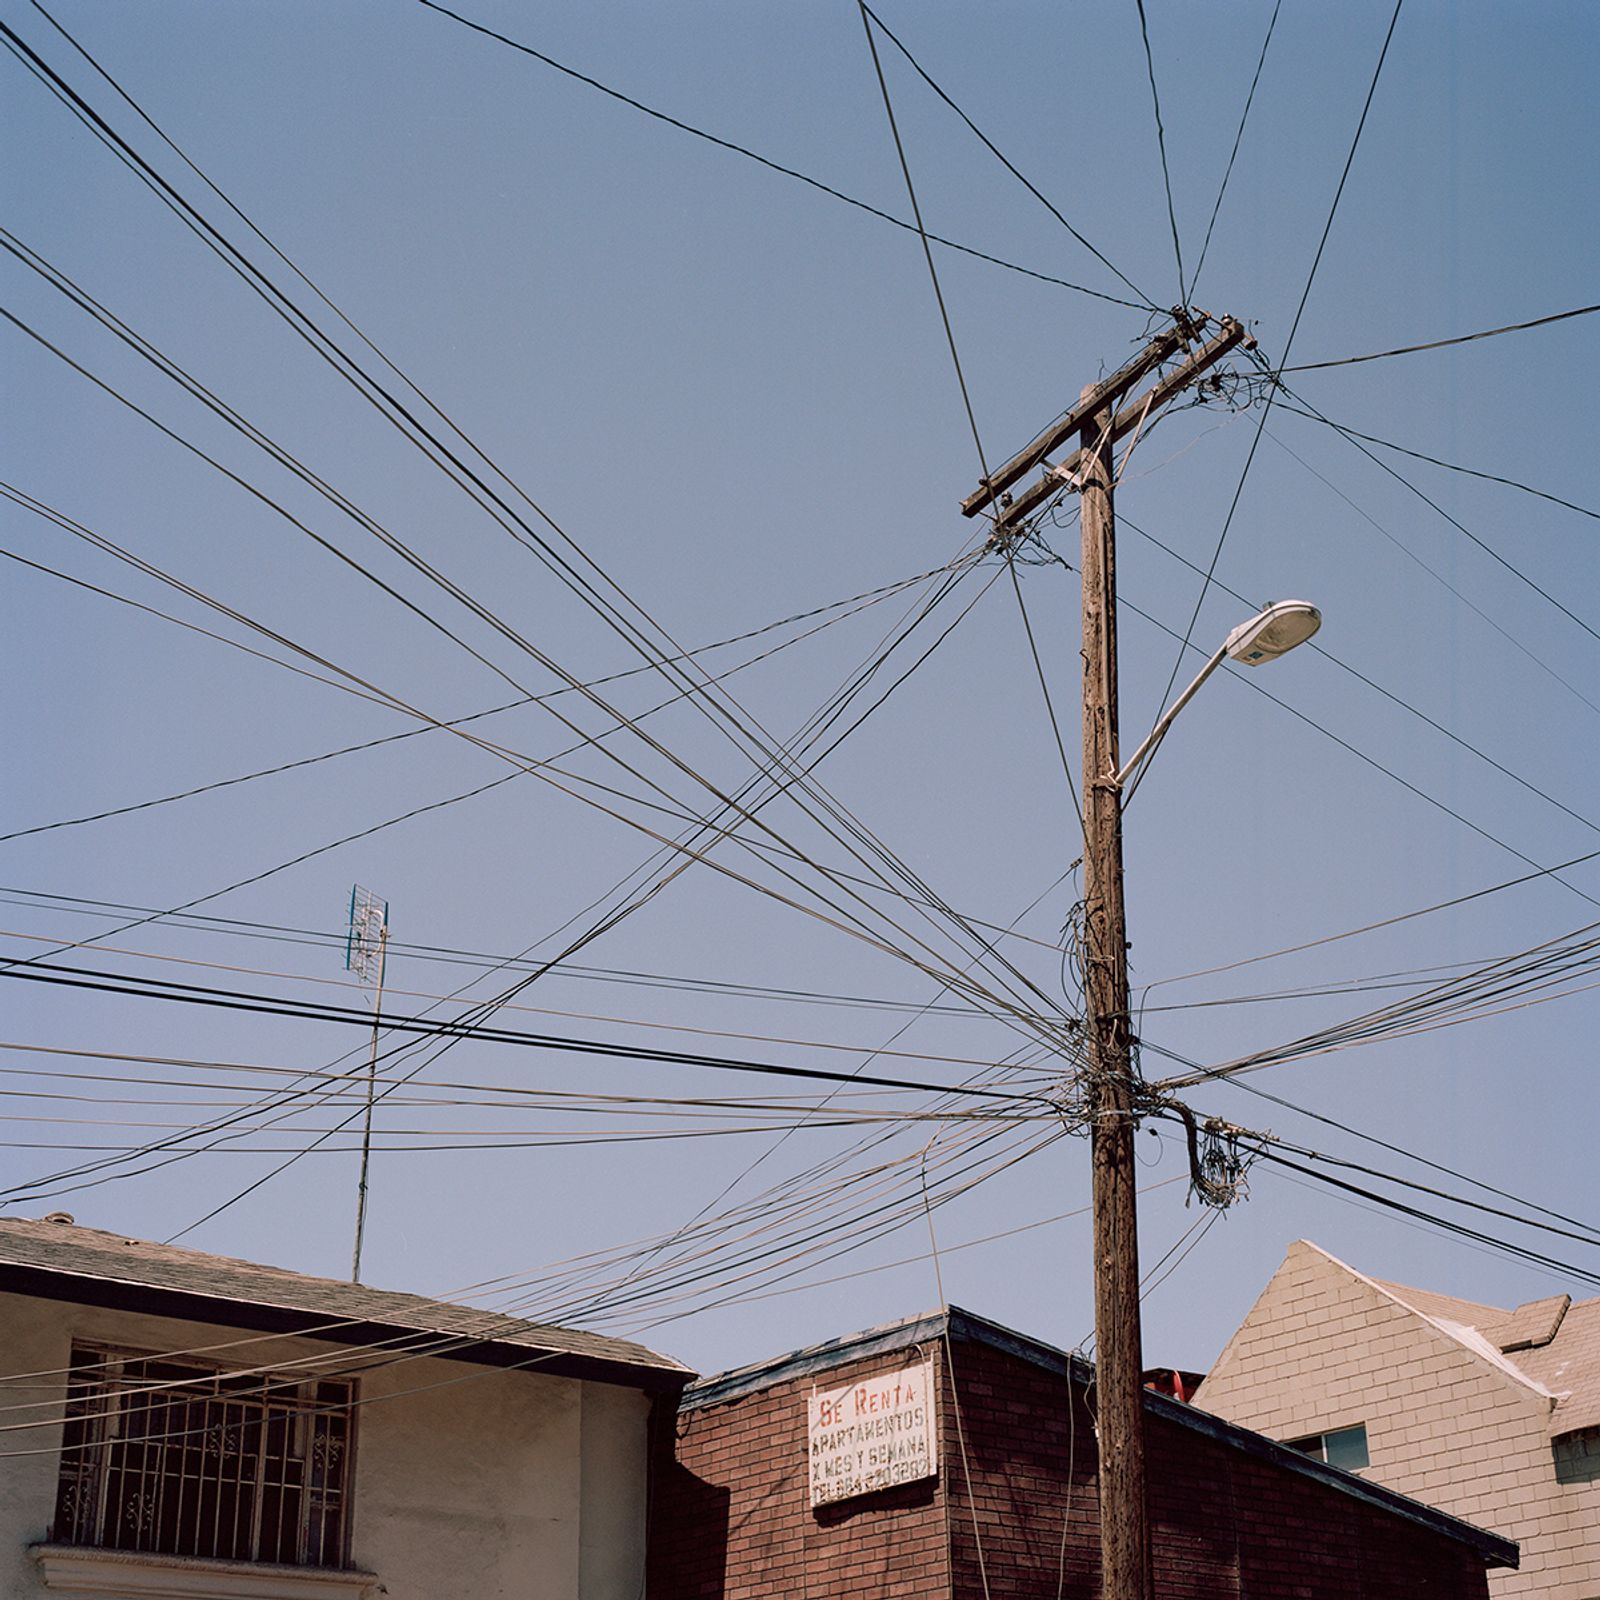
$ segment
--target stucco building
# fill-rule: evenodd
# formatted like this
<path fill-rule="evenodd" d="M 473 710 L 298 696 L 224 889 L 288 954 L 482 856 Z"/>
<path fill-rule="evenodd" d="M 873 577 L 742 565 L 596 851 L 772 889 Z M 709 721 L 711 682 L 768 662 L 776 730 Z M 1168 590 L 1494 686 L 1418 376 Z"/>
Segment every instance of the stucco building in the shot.
<path fill-rule="evenodd" d="M 1197 1406 L 1307 1450 L 1518 1542 L 1521 1568 L 1491 1575 L 1491 1594 L 1554 1600 L 1600 1600 L 1600 1298 L 1572 1304 L 1564 1294 L 1507 1310 L 1369 1278 L 1306 1241 L 1298 1241 L 1226 1347 L 1196 1396 Z"/>
<path fill-rule="evenodd" d="M 1090 1600 L 1099 1593 L 1098 1497 L 1092 1366 L 955 1307 L 696 1382 L 684 1392 L 674 1427 L 663 1430 L 651 1551 L 651 1600 L 811 1600 L 840 1595 L 956 1600 Z M 1156 1600 L 1486 1600 L 1486 1570 L 1516 1563 L 1514 1544 L 1154 1391 L 1146 1391 L 1146 1436 Z"/>
<path fill-rule="evenodd" d="M 0 1594 L 12 1600 L 61 1592 L 101 1600 L 180 1596 L 243 1600 L 456 1600 L 639 1600 L 645 1573 L 651 1416 L 659 1396 L 673 1397 L 691 1375 L 681 1365 L 632 1343 L 77 1227 L 68 1220 L 24 1221 L 0 1218 Z"/>

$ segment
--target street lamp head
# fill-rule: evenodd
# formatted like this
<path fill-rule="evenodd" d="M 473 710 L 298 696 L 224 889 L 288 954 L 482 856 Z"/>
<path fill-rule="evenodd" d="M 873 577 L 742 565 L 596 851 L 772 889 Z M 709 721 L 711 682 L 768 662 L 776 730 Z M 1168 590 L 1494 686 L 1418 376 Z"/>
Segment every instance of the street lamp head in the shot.
<path fill-rule="evenodd" d="M 1138 779 L 1134 776 L 1151 757 L 1174 719 L 1226 657 L 1251 666 L 1279 657 L 1312 637 L 1321 626 L 1321 611 L 1306 601 L 1292 600 L 1275 602 L 1230 632 L 1220 650 L 1210 657 L 1198 675 L 1174 701 L 1117 776 L 1117 784 L 1128 784 L 1123 799 L 1130 798 Z"/>
<path fill-rule="evenodd" d="M 1234 628 L 1225 639 L 1224 650 L 1231 659 L 1246 665 L 1255 665 L 1275 659 L 1311 638 L 1321 626 L 1321 612 L 1314 606 L 1302 600 L 1286 600 L 1269 605 L 1254 617 Z"/>

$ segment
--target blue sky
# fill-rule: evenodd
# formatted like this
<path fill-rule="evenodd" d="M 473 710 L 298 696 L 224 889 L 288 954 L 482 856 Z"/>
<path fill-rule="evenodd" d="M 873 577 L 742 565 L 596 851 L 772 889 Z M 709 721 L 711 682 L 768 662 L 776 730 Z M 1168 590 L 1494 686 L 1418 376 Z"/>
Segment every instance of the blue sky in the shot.
<path fill-rule="evenodd" d="M 641 112 L 421 4 L 56 3 L 50 12 L 227 198 L 677 642 L 696 648 L 945 566 L 974 535 L 957 508 L 981 469 L 916 235 Z M 1127 817 L 1130 952 L 1146 1043 L 1210 1065 L 1283 1044 L 1445 976 L 1564 936 L 1600 918 L 1596 861 L 1336 944 L 1184 979 L 1486 889 L 1600 847 L 1592 316 L 1467 345 L 1291 376 L 1296 393 L 1346 428 L 1539 489 L 1590 512 L 1375 448 L 1430 504 L 1331 429 L 1275 406 L 1250 459 L 1261 407 L 1173 409 L 1137 446 L 1119 489 L 1124 744 L 1158 715 L 1200 580 L 1228 527 L 1193 638 L 1207 652 L 1259 602 L 1299 594 L 1323 608 L 1322 653 L 1217 678 L 1177 723 Z M 7 228 L 494 615 L 472 615 L 7 255 L 5 349 L 7 483 L 431 717 L 449 719 L 558 684 L 529 648 L 585 680 L 637 666 L 638 654 L 392 429 L 12 56 L 6 57 Z M 1394 8 L 1290 4 L 1279 15 L 1191 304 L 1245 320 L 1275 366 L 1305 298 L 1288 365 L 1342 358 L 1548 316 L 1595 300 L 1595 12 L 1585 5 L 1403 5 L 1314 280 L 1307 285 Z M 497 755 L 441 732 L 2 845 L 8 961 L 84 940 L 64 964 L 364 1007 L 333 946 L 261 939 L 262 926 L 339 934 L 352 881 L 391 902 L 390 1001 L 408 1014 L 478 973 L 407 947 L 514 955 L 545 940 L 650 856 L 650 837 L 535 777 L 519 777 L 206 902 L 230 927 L 118 917 L 84 902 L 170 909 L 508 772 Z M 934 257 L 986 459 L 1003 459 L 1137 347 L 1157 308 L 1180 287 L 1136 7 L 924 4 L 877 8 L 925 70 L 1138 293 L 1073 238 L 880 38 L 892 101 L 927 227 L 1043 277 L 935 246 Z M 6 563 L 7 830 L 39 829 L 408 730 L 417 721 L 14 561 Z M 830 794 L 954 908 L 1022 931 L 1011 959 L 1059 1007 L 1077 825 L 1008 575 L 978 564 L 892 662 L 898 674 L 972 601 L 945 639 L 817 771 Z M 429 1293 L 536 1274 L 757 1194 L 860 1137 L 839 1127 L 597 1147 L 389 1149 L 558 1124 L 550 1108 L 440 1104 L 381 1108 L 364 1277 Z M 859 11 L 847 4 L 475 4 L 462 13 L 656 109 L 902 218 L 910 213 Z M 936 1211 L 937 1278 L 924 1217 L 848 1255 L 802 1254 L 780 1297 L 632 1307 L 624 1325 L 707 1371 L 951 1300 L 1070 1346 L 1092 1325 L 1082 1217 L 953 1250 L 1084 1206 L 1087 1145 L 1062 1138 Z M 1579 962 L 1559 999 L 1263 1070 L 1246 1081 L 1540 1206 L 1593 1221 L 1593 1004 Z M 138 1145 L 242 1105 L 265 1077 L 157 1066 L 169 1058 L 317 1069 L 364 1043 L 357 1029 L 16 980 L 7 993 L 10 1043 L 132 1056 L 87 1079 L 89 1057 L 7 1051 L 7 1102 L 16 1120 L 0 1168 L 19 1187 L 86 1158 L 39 1144 Z M 1505 1305 L 1585 1285 L 1256 1166 L 1250 1196 L 1195 1242 L 1177 1143 L 1146 1136 L 1145 1261 L 1195 1245 L 1146 1302 L 1149 1360 L 1204 1367 L 1296 1236 L 1375 1274 Z M 600 969 L 919 1006 L 940 996 L 927 974 L 697 864 L 575 959 Z M 550 973 L 497 1025 L 846 1071 L 914 1012 Z M 1273 6 L 1147 4 L 1180 247 L 1194 273 Z M 150 1171 L 18 1204 L 143 1237 L 172 1236 L 267 1173 L 332 1119 L 302 1104 L 284 1126 Z M 320 1149 L 184 1237 L 199 1247 L 334 1275 L 347 1271 L 357 1158 Z M 419 1079 L 589 1097 L 564 1129 L 614 1129 L 598 1096 L 825 1093 L 676 1064 L 623 1063 L 470 1041 Z M 375 358 L 29 4 L 10 3 L 4 21 L 303 310 L 377 373 Z M 801 726 L 930 586 L 876 602 L 728 681 L 742 709 L 779 739 Z M 9 500 L 0 514 L 9 553 L 264 648 L 259 637 Z M 1074 766 L 1079 673 L 1076 576 L 1035 553 L 1016 571 Z M 865 1071 L 950 1084 L 1019 1043 L 993 1019 L 930 1011 Z M 1200 1110 L 1459 1193 L 1464 1185 L 1239 1088 L 1193 1091 Z M 749 758 L 681 704 L 647 723 L 659 745 L 725 791 L 750 777 Z M 534 760 L 573 742 L 551 711 L 528 705 L 480 726 Z M 862 870 L 788 798 L 763 816 L 816 860 Z M 631 735 L 614 747 L 688 807 L 710 792 Z M 1594 1272 L 1594 1248 L 1481 1215 L 1472 1224 Z M 655 828 L 638 782 L 591 749 L 570 770 L 631 791 L 612 808 Z M 635 716 L 668 692 L 647 673 L 609 691 Z M 782 888 L 772 866 L 725 842 L 712 858 Z M 707 658 L 727 667 L 803 624 Z M 1077 529 L 1042 532 L 1075 568 Z"/>

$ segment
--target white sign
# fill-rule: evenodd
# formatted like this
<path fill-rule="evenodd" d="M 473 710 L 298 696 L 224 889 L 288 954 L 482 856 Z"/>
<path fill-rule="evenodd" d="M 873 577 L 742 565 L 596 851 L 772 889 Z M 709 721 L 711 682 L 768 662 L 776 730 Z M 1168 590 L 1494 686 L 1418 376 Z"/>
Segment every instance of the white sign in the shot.
<path fill-rule="evenodd" d="M 809 1399 L 810 1505 L 814 1507 L 937 1475 L 938 1463 L 934 1429 L 933 1367 L 929 1360 L 921 1365 L 867 1378 L 838 1389 L 813 1392 Z"/>

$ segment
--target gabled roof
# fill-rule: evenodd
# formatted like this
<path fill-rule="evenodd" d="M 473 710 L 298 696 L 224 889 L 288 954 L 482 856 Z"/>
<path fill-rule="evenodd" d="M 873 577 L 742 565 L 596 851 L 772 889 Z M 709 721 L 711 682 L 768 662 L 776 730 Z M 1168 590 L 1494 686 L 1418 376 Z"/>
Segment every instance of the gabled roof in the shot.
<path fill-rule="evenodd" d="M 1509 1314 L 1506 1310 L 1427 1290 L 1371 1279 L 1381 1289 L 1410 1308 L 1431 1319 L 1451 1322 L 1482 1329 L 1503 1321 Z"/>
<path fill-rule="evenodd" d="M 628 1341 L 582 1331 L 537 1324 L 503 1314 L 401 1292 L 309 1276 L 279 1268 L 80 1227 L 68 1221 L 0 1218 L 0 1291 L 262 1331 L 310 1336 L 354 1346 L 395 1339 L 410 1353 L 618 1384 L 652 1391 L 680 1389 L 694 1374 L 680 1363 Z"/>
<path fill-rule="evenodd" d="M 1352 1276 L 1369 1284 L 1396 1303 L 1423 1319 L 1481 1360 L 1548 1400 L 1551 1404 L 1550 1433 L 1558 1437 L 1600 1425 L 1600 1298 L 1573 1303 L 1567 1295 L 1548 1297 L 1508 1310 L 1370 1278 L 1308 1241 L 1301 1241 Z"/>
<path fill-rule="evenodd" d="M 838 1338 L 693 1382 L 682 1394 L 679 1412 L 691 1412 L 732 1402 L 792 1380 L 813 1377 L 866 1357 L 942 1342 L 990 1346 L 1086 1387 L 1093 1384 L 1095 1368 L 1091 1362 L 954 1305 Z M 1375 1482 L 1321 1462 L 1304 1453 L 1147 1387 L 1143 1396 L 1145 1411 L 1300 1477 L 1315 1479 L 1329 1488 L 1458 1541 L 1475 1550 L 1489 1566 L 1515 1568 L 1520 1560 L 1516 1544 Z"/>

